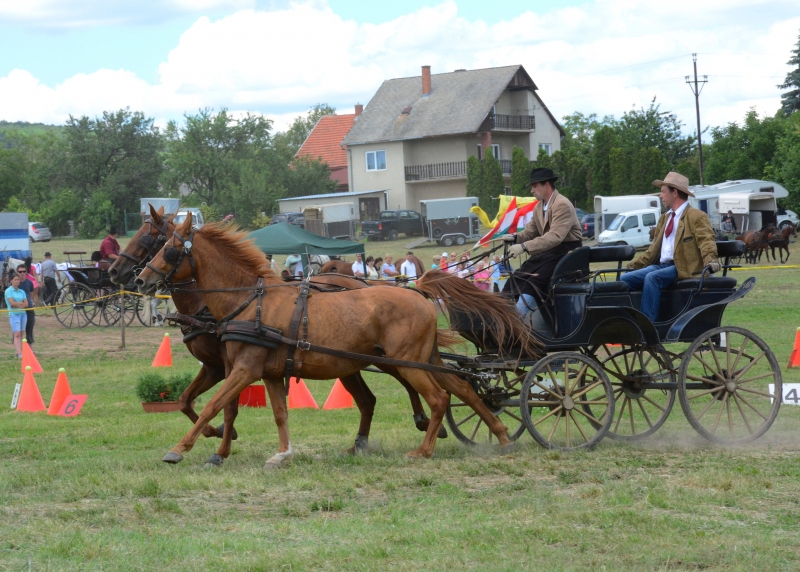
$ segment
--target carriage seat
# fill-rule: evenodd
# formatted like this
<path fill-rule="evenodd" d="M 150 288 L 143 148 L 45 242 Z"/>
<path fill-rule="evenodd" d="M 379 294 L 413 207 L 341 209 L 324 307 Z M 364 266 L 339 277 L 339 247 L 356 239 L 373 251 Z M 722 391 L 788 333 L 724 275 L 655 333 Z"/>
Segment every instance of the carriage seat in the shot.
<path fill-rule="evenodd" d="M 732 289 L 736 287 L 737 282 L 736 278 L 724 276 L 709 276 L 704 279 L 703 284 L 704 289 Z M 676 281 L 667 288 L 667 290 L 699 289 L 700 283 L 700 278 L 690 278 Z"/>
<path fill-rule="evenodd" d="M 632 260 L 635 255 L 635 247 L 628 245 L 617 245 L 613 246 L 609 246 L 595 247 L 591 248 L 591 253 L 590 262 L 594 262 L 598 263 L 603 262 L 619 262 Z"/>

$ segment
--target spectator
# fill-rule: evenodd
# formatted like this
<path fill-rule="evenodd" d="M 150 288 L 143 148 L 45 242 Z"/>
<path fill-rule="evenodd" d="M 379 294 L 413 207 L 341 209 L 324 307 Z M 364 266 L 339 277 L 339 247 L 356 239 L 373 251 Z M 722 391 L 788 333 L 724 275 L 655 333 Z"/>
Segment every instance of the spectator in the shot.
<path fill-rule="evenodd" d="M 448 258 L 446 255 L 441 257 L 440 256 L 439 269 L 444 272 L 449 272 L 449 267 Z"/>
<path fill-rule="evenodd" d="M 294 276 L 296 278 L 298 278 L 302 280 L 304 277 L 302 261 L 300 261 L 295 265 Z"/>
<path fill-rule="evenodd" d="M 52 260 L 50 252 L 45 252 L 45 259 L 41 265 L 41 274 L 45 289 L 44 300 L 45 305 L 51 305 L 58 288 L 57 283 L 57 264 Z"/>
<path fill-rule="evenodd" d="M 475 286 L 484 291 L 490 291 L 492 278 L 483 261 L 479 261 L 476 266 L 476 269 L 472 277 Z"/>
<path fill-rule="evenodd" d="M 394 281 L 396 276 L 399 274 L 393 262 L 393 258 L 390 254 L 386 254 L 385 258 L 380 270 L 381 278 L 385 280 L 389 280 Z"/>
<path fill-rule="evenodd" d="M 432 263 L 431 270 L 435 270 L 439 269 L 439 265 L 437 263 L 439 262 L 440 258 L 439 256 L 435 255 L 434 254 L 432 261 Z"/>
<path fill-rule="evenodd" d="M 118 258 L 120 251 L 120 246 L 116 239 L 118 232 L 115 226 L 111 226 L 107 237 L 101 242 L 100 251 L 101 259 L 111 261 L 112 262 Z"/>
<path fill-rule="evenodd" d="M 356 253 L 356 260 L 353 264 L 351 268 L 354 276 L 358 278 L 365 278 L 365 264 L 360 253 Z"/>
<path fill-rule="evenodd" d="M 19 289 L 25 292 L 27 301 L 26 311 L 25 337 L 31 347 L 34 342 L 34 334 L 33 330 L 35 323 L 35 315 L 32 293 L 34 288 L 32 282 L 27 277 L 27 270 L 24 264 L 21 264 L 16 267 L 17 275 L 20 279 Z"/>
<path fill-rule="evenodd" d="M 377 271 L 375 268 L 375 261 L 373 257 L 369 256 L 366 260 L 366 270 L 367 272 L 365 277 L 369 280 L 378 280 L 379 276 Z"/>
<path fill-rule="evenodd" d="M 457 268 L 456 272 L 459 277 L 464 278 L 468 278 L 470 275 L 470 269 L 468 265 L 468 258 L 466 254 L 463 254 L 460 258 Z"/>
<path fill-rule="evenodd" d="M 414 263 L 414 257 L 413 252 L 409 251 L 406 256 L 406 259 L 401 266 L 400 273 L 404 275 L 410 279 L 417 279 L 417 269 Z"/>
<path fill-rule="evenodd" d="M 737 230 L 735 220 L 732 211 L 729 210 L 727 215 L 723 217 L 720 225 L 720 229 L 725 235 L 727 240 L 735 240 Z"/>
<path fill-rule="evenodd" d="M 295 275 L 296 268 L 297 264 L 301 262 L 301 256 L 298 254 L 294 254 L 288 256 L 285 263 L 285 268 L 289 270 L 290 275 Z"/>
<path fill-rule="evenodd" d="M 32 301 L 33 301 L 32 308 L 38 306 L 40 292 L 39 288 L 41 284 L 37 281 L 36 273 L 32 263 L 32 257 L 27 257 L 24 259 L 24 263 L 26 270 L 26 278 L 31 281 L 33 288 L 31 295 Z"/>
<path fill-rule="evenodd" d="M 10 277 L 11 284 L 5 291 L 5 298 L 12 330 L 13 340 L 17 359 L 21 358 L 22 350 L 22 336 L 26 326 L 27 317 L 25 308 L 28 308 L 28 300 L 26 292 L 20 288 L 21 279 L 19 273 Z"/>
<path fill-rule="evenodd" d="M 491 272 L 492 284 L 490 291 L 495 292 L 495 291 L 500 292 L 500 287 L 499 283 L 501 279 L 501 268 L 502 264 L 499 256 L 495 256 L 493 260 L 493 264 L 487 269 Z"/>
<path fill-rule="evenodd" d="M 276 263 L 273 259 L 273 255 L 269 254 L 268 254 L 266 255 L 265 255 L 268 262 L 268 266 L 271 271 L 276 275 L 280 275 L 280 272 L 278 267 Z"/>

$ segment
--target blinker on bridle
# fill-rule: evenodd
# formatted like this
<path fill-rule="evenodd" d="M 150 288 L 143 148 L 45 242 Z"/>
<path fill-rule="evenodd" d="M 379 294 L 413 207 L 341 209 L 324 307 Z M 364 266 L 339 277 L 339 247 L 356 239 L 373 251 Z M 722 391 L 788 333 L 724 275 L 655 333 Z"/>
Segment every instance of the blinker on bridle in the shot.
<path fill-rule="evenodd" d="M 194 279 L 194 263 L 192 255 L 192 241 L 195 231 L 193 227 L 185 240 L 176 230 L 173 232 L 172 245 L 165 246 L 163 257 L 165 262 L 172 264 L 172 268 L 166 273 L 155 267 L 148 262 L 144 265 L 149 269 L 162 278 L 155 286 L 160 290 L 174 289 L 175 285 L 170 280 L 180 266 L 184 258 L 188 256 L 191 269 L 191 275 Z M 183 243 L 183 248 L 180 250 L 174 246 L 176 238 Z"/>
<path fill-rule="evenodd" d="M 139 274 L 144 268 L 146 263 L 151 260 L 155 255 L 165 244 L 168 225 L 167 221 L 163 221 L 163 224 L 159 227 L 151 220 L 146 221 L 153 228 L 155 228 L 159 233 L 158 237 L 154 237 L 149 233 L 141 237 L 138 242 L 139 246 L 146 250 L 145 256 L 139 259 L 124 251 L 120 252 L 119 256 L 123 257 L 129 260 L 133 263 L 132 271 L 134 276 Z"/>

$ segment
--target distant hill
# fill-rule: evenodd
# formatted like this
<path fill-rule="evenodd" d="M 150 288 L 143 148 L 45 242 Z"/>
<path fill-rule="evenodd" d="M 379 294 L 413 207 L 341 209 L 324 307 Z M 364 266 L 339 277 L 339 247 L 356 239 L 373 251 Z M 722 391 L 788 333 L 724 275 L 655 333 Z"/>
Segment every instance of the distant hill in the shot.
<path fill-rule="evenodd" d="M 0 120 L 0 146 L 7 146 L 6 141 L 6 132 L 20 131 L 32 134 L 42 133 L 50 131 L 61 131 L 64 127 L 60 125 L 52 125 L 40 123 L 31 123 L 22 121 L 12 122 Z"/>

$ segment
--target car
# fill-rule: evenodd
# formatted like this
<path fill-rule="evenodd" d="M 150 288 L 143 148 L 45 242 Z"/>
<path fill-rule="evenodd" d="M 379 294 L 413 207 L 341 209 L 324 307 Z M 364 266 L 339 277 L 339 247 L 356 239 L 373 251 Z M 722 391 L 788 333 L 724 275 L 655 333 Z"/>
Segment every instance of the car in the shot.
<path fill-rule="evenodd" d="M 303 213 L 297 212 L 287 212 L 285 213 L 279 213 L 274 215 L 271 219 L 269 225 L 277 224 L 287 222 L 294 225 L 304 228 L 304 217 Z"/>
<path fill-rule="evenodd" d="M 580 208 L 576 207 L 575 209 L 577 217 L 579 221 L 582 221 L 584 217 L 588 214 L 587 212 Z"/>
<path fill-rule="evenodd" d="M 29 222 L 28 225 L 29 240 L 32 242 L 48 242 L 52 239 L 52 234 L 49 228 L 44 223 L 38 222 Z"/>
<path fill-rule="evenodd" d="M 173 224 L 177 225 L 182 224 L 190 213 L 193 217 L 194 221 L 193 226 L 196 228 L 202 228 L 204 225 L 204 218 L 202 213 L 199 208 L 190 207 L 181 209 L 177 212 L 173 220 Z"/>
<path fill-rule="evenodd" d="M 799 221 L 798 219 L 798 215 L 793 211 L 779 207 L 776 213 L 778 226 L 782 228 L 787 225 L 791 224 L 797 226 Z"/>
<path fill-rule="evenodd" d="M 585 214 L 580 220 L 580 224 L 583 236 L 589 239 L 594 238 L 595 230 L 594 228 L 595 218 L 594 214 Z"/>

